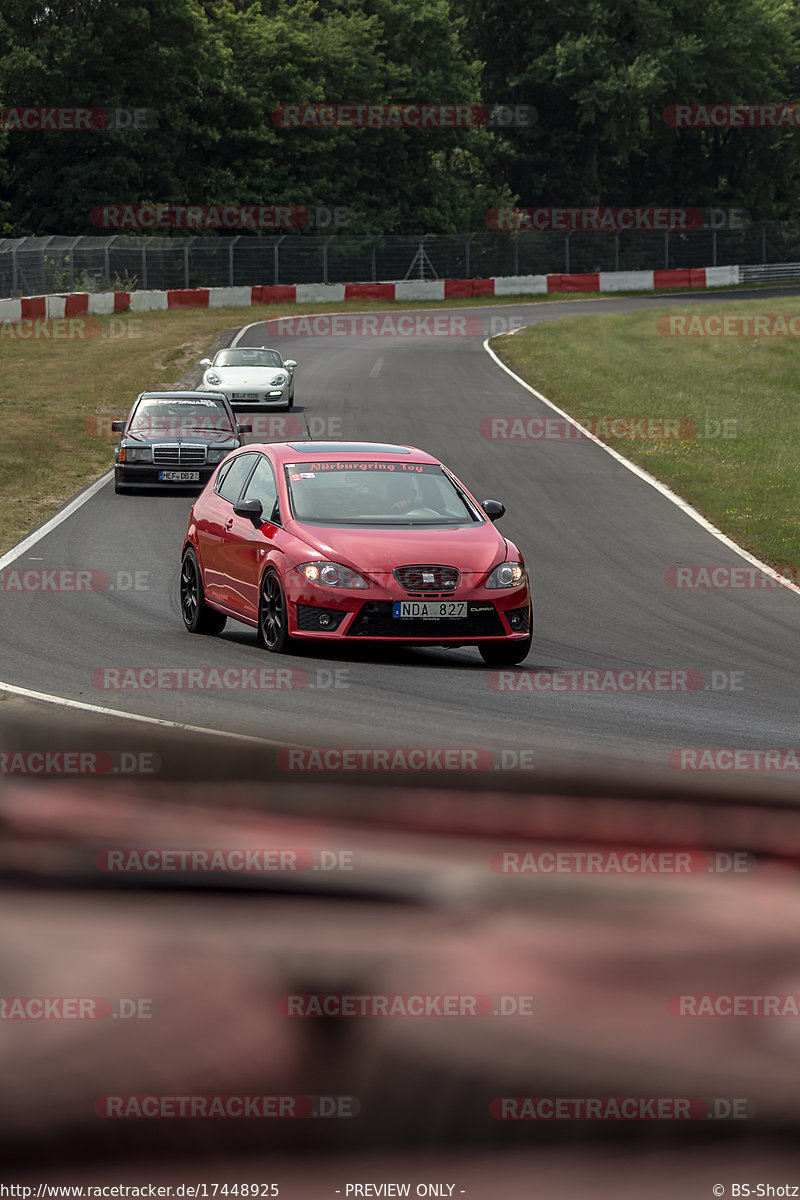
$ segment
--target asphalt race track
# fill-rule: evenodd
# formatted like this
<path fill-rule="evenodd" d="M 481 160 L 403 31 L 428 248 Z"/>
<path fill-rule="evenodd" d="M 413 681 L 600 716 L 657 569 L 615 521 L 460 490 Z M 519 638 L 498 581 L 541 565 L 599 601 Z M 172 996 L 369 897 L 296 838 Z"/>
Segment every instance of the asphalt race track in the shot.
<path fill-rule="evenodd" d="M 185 494 L 115 496 L 111 481 L 14 563 L 15 567 L 95 568 L 116 581 L 138 571 L 143 586 L 82 593 L 5 593 L 3 600 L 1 681 L 83 703 L 295 745 L 430 746 L 531 750 L 535 761 L 633 760 L 666 769 L 669 751 L 681 747 L 783 748 L 798 744 L 798 693 L 794 658 L 800 632 L 800 596 L 787 589 L 675 590 L 664 582 L 665 571 L 676 564 L 744 566 L 744 561 L 666 498 L 589 441 L 489 441 L 478 430 L 484 417 L 554 415 L 493 362 L 481 343 L 506 326 L 666 305 L 662 296 L 452 310 L 484 328 L 467 337 L 281 338 L 283 356 L 297 358 L 297 412 L 333 422 L 338 437 L 416 444 L 442 458 L 480 498 L 500 498 L 508 509 L 498 528 L 521 546 L 533 574 L 537 632 L 527 669 L 671 667 L 703 673 L 706 686 L 692 693 L 497 693 L 476 650 L 374 650 L 364 646 L 311 649 L 296 657 L 269 659 L 248 628 L 230 622 L 220 639 L 192 637 L 183 629 L 178 600 L 179 555 L 192 496 Z M 263 665 L 297 667 L 308 671 L 310 686 L 288 690 L 112 690 L 96 686 L 92 673 L 104 667 L 250 667 Z M 738 672 L 741 690 L 711 689 L 712 672 Z M 718 305 L 751 293 L 693 294 L 692 303 Z M 240 344 L 262 344 L 259 329 L 247 329 Z M 752 292 L 759 298 L 797 293 L 795 288 Z"/>

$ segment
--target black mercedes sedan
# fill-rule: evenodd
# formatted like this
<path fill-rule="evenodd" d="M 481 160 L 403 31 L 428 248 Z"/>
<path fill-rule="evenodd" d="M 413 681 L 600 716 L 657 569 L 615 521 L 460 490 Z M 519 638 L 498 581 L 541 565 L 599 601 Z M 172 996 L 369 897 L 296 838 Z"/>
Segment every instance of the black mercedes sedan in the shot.
<path fill-rule="evenodd" d="M 182 391 L 145 391 L 138 396 L 126 420 L 112 422 L 112 429 L 121 434 L 115 453 L 115 492 L 123 493 L 136 488 L 204 486 L 223 458 L 243 444 L 242 435 L 251 432 L 252 425 L 237 424 L 228 400 L 222 393 Z"/>

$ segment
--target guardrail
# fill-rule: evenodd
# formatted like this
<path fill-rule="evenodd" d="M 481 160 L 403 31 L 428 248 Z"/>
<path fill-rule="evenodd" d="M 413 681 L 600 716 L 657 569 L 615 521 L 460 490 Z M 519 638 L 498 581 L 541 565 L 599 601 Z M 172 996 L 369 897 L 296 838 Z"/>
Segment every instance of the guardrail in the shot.
<path fill-rule="evenodd" d="M 800 263 L 786 263 L 782 264 L 750 265 L 740 266 L 740 282 L 745 283 L 759 283 L 800 281 Z"/>
<path fill-rule="evenodd" d="M 745 264 L 791 263 L 800 257 L 800 227 L 772 222 L 738 228 L 658 231 L 626 230 L 607 232 L 485 231 L 454 235 L 356 237 L 343 233 L 324 237 L 304 234 L 212 236 L 158 236 L 125 234 L 77 237 L 51 236 L 0 240 L 0 295 L 10 297 L 85 291 L 178 289 L 295 284 L 341 284 L 351 282 L 410 281 L 672 270 Z"/>

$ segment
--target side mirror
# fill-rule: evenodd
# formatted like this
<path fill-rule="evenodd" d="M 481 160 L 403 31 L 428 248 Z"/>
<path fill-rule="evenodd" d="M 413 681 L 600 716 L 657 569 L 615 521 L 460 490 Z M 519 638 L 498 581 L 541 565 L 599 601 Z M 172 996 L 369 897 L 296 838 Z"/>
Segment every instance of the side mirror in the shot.
<path fill-rule="evenodd" d="M 252 432 L 253 428 L 252 424 L 236 424 L 236 430 L 237 434 L 248 434 Z"/>
<path fill-rule="evenodd" d="M 111 424 L 111 428 L 113 432 L 123 432 L 125 428 L 126 422 L 123 420 L 114 420 Z"/>
<path fill-rule="evenodd" d="M 481 507 L 493 523 L 500 519 L 505 513 L 505 507 L 501 502 L 494 500 L 489 499 L 481 501 Z"/>
<path fill-rule="evenodd" d="M 240 500 L 234 503 L 233 508 L 235 515 L 250 519 L 256 527 L 264 523 L 262 503 L 257 499 L 250 499 L 246 500 Z"/>
<path fill-rule="evenodd" d="M 298 365 L 296 360 L 284 360 L 284 366 L 291 371 Z"/>
<path fill-rule="evenodd" d="M 209 366 L 213 365 L 212 364 L 212 360 L 208 359 L 209 358 L 205 358 L 201 360 L 200 361 L 200 365 Z"/>

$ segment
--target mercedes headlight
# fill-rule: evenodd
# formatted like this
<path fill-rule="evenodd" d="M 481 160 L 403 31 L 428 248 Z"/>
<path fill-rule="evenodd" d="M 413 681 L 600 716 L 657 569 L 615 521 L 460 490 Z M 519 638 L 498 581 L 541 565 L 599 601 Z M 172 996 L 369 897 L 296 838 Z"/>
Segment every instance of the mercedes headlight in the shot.
<path fill-rule="evenodd" d="M 120 452 L 120 461 L 124 461 L 128 463 L 139 462 L 153 462 L 152 447 L 125 447 L 123 459 L 123 451 Z"/>
<path fill-rule="evenodd" d="M 301 564 L 299 568 L 310 582 L 323 586 L 364 589 L 369 587 L 368 582 L 361 576 L 347 567 L 334 562 L 321 561 Z"/>
<path fill-rule="evenodd" d="M 504 562 L 494 569 L 484 585 L 488 588 L 507 588 L 514 587 L 523 582 L 525 575 L 524 567 L 520 563 Z"/>
<path fill-rule="evenodd" d="M 223 447 L 209 447 L 207 453 L 207 464 L 216 464 L 220 462 L 237 447 L 231 446 L 225 446 Z"/>

